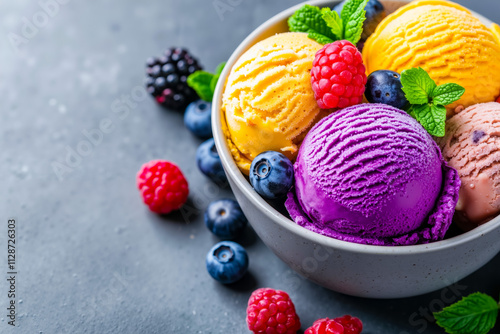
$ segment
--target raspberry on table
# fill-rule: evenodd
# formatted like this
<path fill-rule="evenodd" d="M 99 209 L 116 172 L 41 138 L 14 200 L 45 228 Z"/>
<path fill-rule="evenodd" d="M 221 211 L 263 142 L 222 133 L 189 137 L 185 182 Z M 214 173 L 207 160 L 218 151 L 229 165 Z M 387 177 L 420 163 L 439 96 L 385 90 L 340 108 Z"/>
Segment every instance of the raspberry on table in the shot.
<path fill-rule="evenodd" d="M 354 105 L 359 104 L 363 101 L 363 96 L 367 80 L 366 71 L 361 54 L 351 42 L 343 40 L 326 45 L 320 50 L 316 54 L 311 72 L 311 82 L 315 98 L 318 104 L 321 109 L 344 108 Z"/>
<path fill-rule="evenodd" d="M 363 326 L 361 321 L 359 318 L 353 317 L 349 315 L 344 315 L 344 316 L 336 318 L 333 320 L 341 324 L 344 328 L 344 334 L 358 334 L 362 332 Z"/>
<path fill-rule="evenodd" d="M 137 184 L 142 196 L 144 203 L 149 206 L 150 211 L 161 214 L 166 214 L 178 209 L 186 202 L 189 193 L 188 184 L 180 169 L 174 164 L 170 162 L 162 160 L 153 160 L 143 165 L 137 175 Z"/>
<path fill-rule="evenodd" d="M 190 74 L 202 69 L 198 62 L 187 50 L 179 48 L 169 48 L 161 57 L 153 58 L 149 58 L 146 62 L 146 86 L 147 90 L 156 100 L 160 104 L 171 109 L 182 111 L 192 102 L 198 99 L 198 95 L 192 88 L 187 85 L 187 79 Z"/>
<path fill-rule="evenodd" d="M 294 334 L 301 328 L 300 319 L 296 313 L 294 305 L 290 298 L 286 292 L 269 288 L 260 288 L 253 292 L 248 302 L 247 315 L 247 323 L 250 330 L 255 334 Z"/>
<path fill-rule="evenodd" d="M 496 100 L 497 103 L 500 103 L 500 95 Z"/>
<path fill-rule="evenodd" d="M 319 319 L 314 322 L 312 326 L 307 329 L 304 333 L 305 334 L 345 334 L 344 327 L 336 321 L 332 319 L 325 318 L 323 319 Z"/>

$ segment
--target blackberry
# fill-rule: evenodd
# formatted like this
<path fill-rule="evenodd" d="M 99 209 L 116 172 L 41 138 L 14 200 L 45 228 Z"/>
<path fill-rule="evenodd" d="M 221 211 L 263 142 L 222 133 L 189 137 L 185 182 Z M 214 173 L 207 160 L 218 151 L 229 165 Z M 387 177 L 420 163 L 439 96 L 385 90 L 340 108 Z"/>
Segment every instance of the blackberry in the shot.
<path fill-rule="evenodd" d="M 198 95 L 192 88 L 187 85 L 187 77 L 194 72 L 202 69 L 197 60 L 187 50 L 179 48 L 171 48 L 166 50 L 162 56 L 147 59 L 146 64 L 146 72 L 147 76 L 145 82 L 147 91 L 154 97 L 158 103 L 168 108 L 181 111 L 185 109 L 190 103 L 199 99 Z"/>

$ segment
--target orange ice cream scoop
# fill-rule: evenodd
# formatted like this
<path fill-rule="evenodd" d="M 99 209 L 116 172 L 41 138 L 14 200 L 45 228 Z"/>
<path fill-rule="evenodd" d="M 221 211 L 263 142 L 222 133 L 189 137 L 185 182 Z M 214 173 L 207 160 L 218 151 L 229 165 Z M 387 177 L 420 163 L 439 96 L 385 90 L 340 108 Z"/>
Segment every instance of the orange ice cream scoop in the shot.
<path fill-rule="evenodd" d="M 367 41 L 363 50 L 363 57 L 368 73 L 383 69 L 396 71 L 400 73 L 407 68 L 421 67 L 428 72 L 438 85 L 446 83 L 457 83 L 467 90 L 461 99 L 447 107 L 448 116 L 452 116 L 454 108 L 461 104 L 467 107 L 479 103 L 495 101 L 496 97 L 500 94 L 500 27 L 495 24 L 490 29 L 463 7 L 448 1 L 434 0 L 413 1 L 385 18 L 377 28 L 375 32 Z"/>
<path fill-rule="evenodd" d="M 500 103 L 490 102 L 491 103 L 478 104 L 461 111 L 446 122 L 446 137 L 436 139 L 439 146 L 441 147 L 444 159 L 449 162 L 449 165 L 457 170 L 462 183 L 459 194 L 459 198 L 454 219 L 464 230 L 468 230 L 493 218 L 500 213 Z"/>
<path fill-rule="evenodd" d="M 317 121 L 329 113 L 318 108 L 311 85 L 311 77 L 310 73 L 315 54 L 323 46 L 308 38 L 306 33 L 281 33 L 259 42 L 242 55 L 232 68 L 228 77 L 222 99 L 222 111 L 225 121 L 223 128 L 231 152 L 241 171 L 248 175 L 251 162 L 260 153 L 269 150 L 279 151 L 293 161 L 300 145 L 306 133 Z"/>

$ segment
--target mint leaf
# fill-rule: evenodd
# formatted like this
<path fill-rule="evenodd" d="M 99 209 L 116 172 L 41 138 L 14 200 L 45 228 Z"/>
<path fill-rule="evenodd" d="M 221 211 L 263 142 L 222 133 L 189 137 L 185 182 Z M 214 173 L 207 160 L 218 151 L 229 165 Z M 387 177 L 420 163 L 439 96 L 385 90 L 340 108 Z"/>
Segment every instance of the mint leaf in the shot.
<path fill-rule="evenodd" d="M 207 102 L 211 102 L 213 97 L 213 92 L 211 88 L 211 82 L 214 76 L 214 75 L 208 72 L 204 71 L 196 71 L 187 78 L 187 84 L 196 91 L 200 98 Z"/>
<path fill-rule="evenodd" d="M 428 132 L 430 134 L 437 137 L 443 137 L 445 134 L 446 108 L 442 106 L 438 105 L 430 104 L 426 103 L 426 104 L 413 105 L 409 114 L 416 118 L 416 119 Z"/>
<path fill-rule="evenodd" d="M 210 87 L 212 91 L 212 96 L 215 91 L 215 88 L 219 79 L 220 76 L 226 64 L 226 62 L 221 62 L 223 63 L 219 64 L 215 71 L 215 73 L 211 81 L 210 86 Z"/>
<path fill-rule="evenodd" d="M 312 39 L 319 43 L 324 45 L 329 44 L 334 42 L 335 40 L 331 38 L 321 34 L 315 32 L 312 32 L 308 33 L 308 38 Z"/>
<path fill-rule="evenodd" d="M 351 42 L 355 45 L 360 40 L 363 29 L 363 24 L 366 18 L 366 14 L 365 7 L 368 1 L 369 0 L 348 0 L 345 4 L 341 12 L 341 17 L 344 27 L 343 38 Z"/>
<path fill-rule="evenodd" d="M 321 9 L 322 17 L 323 19 L 326 23 L 331 29 L 332 33 L 335 35 L 337 40 L 339 40 L 343 39 L 343 23 L 339 15 L 336 11 L 332 11 L 331 9 L 326 7 Z"/>
<path fill-rule="evenodd" d="M 473 293 L 454 304 L 445 308 L 440 312 L 435 312 L 434 316 L 438 325 L 444 328 L 447 333 L 454 334 L 485 334 L 494 328 L 498 314 L 499 306 L 493 298 L 487 295 L 480 293 Z"/>
<path fill-rule="evenodd" d="M 289 30 L 292 32 L 301 32 L 308 33 L 308 37 L 316 41 L 321 44 L 326 44 L 331 43 L 335 40 L 335 36 L 331 30 L 323 19 L 321 11 L 318 7 L 305 4 L 288 19 Z"/>
<path fill-rule="evenodd" d="M 465 92 L 465 88 L 457 84 L 453 83 L 448 83 L 439 86 L 435 88 L 431 96 L 435 104 L 437 104 L 445 106 L 454 102 L 460 99 Z"/>
<path fill-rule="evenodd" d="M 419 67 L 405 70 L 401 73 L 401 82 L 403 86 L 402 89 L 406 97 L 411 104 L 423 104 L 431 102 L 431 97 L 433 92 L 437 85 L 430 77 L 426 71 Z"/>

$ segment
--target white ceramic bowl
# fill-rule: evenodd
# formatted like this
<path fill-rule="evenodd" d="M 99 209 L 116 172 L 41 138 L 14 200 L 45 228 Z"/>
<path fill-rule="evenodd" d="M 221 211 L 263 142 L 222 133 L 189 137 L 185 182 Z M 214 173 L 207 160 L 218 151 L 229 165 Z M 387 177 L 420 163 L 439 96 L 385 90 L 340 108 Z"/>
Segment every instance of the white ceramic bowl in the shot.
<path fill-rule="evenodd" d="M 500 252 L 500 216 L 489 222 L 467 233 L 443 241 L 422 245 L 392 247 L 363 245 L 341 241 L 317 234 L 297 225 L 291 220 L 277 211 L 256 193 L 234 162 L 221 129 L 221 100 L 225 81 L 233 65 L 246 50 L 257 42 L 277 33 L 288 31 L 286 20 L 302 5 L 298 5 L 281 12 L 260 26 L 242 42 L 230 58 L 222 74 L 214 96 L 212 121 L 215 142 L 231 187 L 247 218 L 258 235 L 270 249 L 296 272 L 316 283 L 329 289 L 351 295 L 372 298 L 396 298 L 414 296 L 440 289 L 461 279 L 480 268 Z M 316 0 L 307 3 L 319 6 L 332 6 L 341 1 Z M 476 15 L 488 25 L 492 23 L 481 16 Z M 390 1 L 383 1 L 390 6 L 395 4 Z"/>

